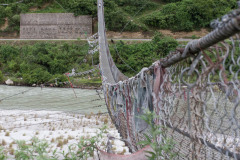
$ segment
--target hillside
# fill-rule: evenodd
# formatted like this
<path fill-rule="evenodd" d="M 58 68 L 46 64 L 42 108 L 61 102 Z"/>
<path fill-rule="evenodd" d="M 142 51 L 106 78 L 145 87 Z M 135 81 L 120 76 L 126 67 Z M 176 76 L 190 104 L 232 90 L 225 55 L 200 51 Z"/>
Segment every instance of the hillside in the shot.
<path fill-rule="evenodd" d="M 64 73 L 71 73 L 73 67 L 77 73 L 85 71 L 95 68 L 91 64 L 98 65 L 99 63 L 99 54 L 95 53 L 94 55 L 88 54 L 89 47 L 87 42 L 78 40 L 74 41 L 0 41 L 0 84 L 10 78 L 15 84 L 28 85 L 45 83 L 44 84 L 55 82 L 56 77 L 60 83 L 68 80 Z M 110 51 L 117 66 L 123 73 L 129 76 L 133 76 L 143 68 L 141 67 L 148 67 L 155 61 L 162 57 L 166 56 L 170 51 L 174 50 L 178 45 L 177 41 L 169 37 L 166 37 L 159 33 L 154 36 L 152 41 L 140 43 L 132 43 L 130 44 L 126 41 L 118 41 L 110 42 Z M 99 76 L 99 69 L 88 75 L 82 75 L 80 83 L 97 83 L 95 82 L 101 83 Z M 88 81 L 88 76 L 92 76 L 92 81 Z"/>
<path fill-rule="evenodd" d="M 209 25 L 211 21 L 237 7 L 236 0 L 136 0 L 105 0 L 105 14 L 106 24 L 108 31 L 113 31 L 112 36 L 114 37 L 115 32 L 127 32 L 131 37 L 131 32 L 138 32 L 143 33 L 139 38 L 150 36 L 156 31 L 162 31 L 167 33 L 179 31 L 188 31 L 200 30 L 201 28 L 205 28 L 209 29 Z M 72 12 L 76 15 L 92 15 L 93 18 L 97 17 L 97 13 L 96 0 L 38 0 L 39 1 L 31 0 L 0 0 L 0 38 L 4 37 L 9 38 L 13 37 L 17 38 L 19 34 L 20 14 L 23 13 L 61 13 Z M 96 20 L 95 22 L 95 33 L 97 29 Z M 189 35 L 195 36 L 195 34 L 191 34 Z"/>
<path fill-rule="evenodd" d="M 216 0 L 199 0 L 199 2 L 195 0 L 174 0 L 153 0 L 105 0 L 105 14 L 106 24 L 108 31 L 108 37 L 125 38 L 140 38 L 153 37 L 152 41 L 140 43 L 129 43 L 125 41 L 116 41 L 110 43 L 110 51 L 117 66 L 124 74 L 131 76 L 140 71 L 143 67 L 147 67 L 160 58 L 168 55 L 169 51 L 175 50 L 178 45 L 177 41 L 170 37 L 164 35 L 169 35 L 178 38 L 189 36 L 189 38 L 194 38 L 205 35 L 209 30 L 209 24 L 212 19 L 219 17 L 236 6 L 236 1 Z M 52 82 L 56 79 L 63 82 L 67 80 L 63 74 L 67 72 L 71 72 L 72 68 L 76 68 L 76 72 L 80 72 L 92 69 L 92 63 L 96 66 L 99 62 L 97 53 L 92 56 L 87 54 L 89 48 L 86 41 L 76 41 L 17 41 L 0 41 L 0 84 L 9 78 L 18 84 L 31 85 Z M 67 1 L 61 0 L 55 0 L 51 1 L 43 0 L 34 1 L 30 0 L 24 0 L 20 3 L 16 0 L 1 0 L 0 2 L 8 5 L 0 6 L 0 22 L 1 26 L 0 37 L 8 37 L 6 38 L 18 37 L 19 31 L 19 21 L 21 13 L 57 13 L 72 12 L 76 15 L 91 15 L 96 20 L 97 13 L 96 0 L 71 0 Z M 98 71 L 90 75 L 98 82 L 100 82 Z M 84 83 L 89 76 L 82 76 Z M 97 28 L 97 23 L 95 22 L 95 28 Z M 175 31 L 185 31 L 180 33 Z M 160 31 L 160 33 L 154 31 Z"/>

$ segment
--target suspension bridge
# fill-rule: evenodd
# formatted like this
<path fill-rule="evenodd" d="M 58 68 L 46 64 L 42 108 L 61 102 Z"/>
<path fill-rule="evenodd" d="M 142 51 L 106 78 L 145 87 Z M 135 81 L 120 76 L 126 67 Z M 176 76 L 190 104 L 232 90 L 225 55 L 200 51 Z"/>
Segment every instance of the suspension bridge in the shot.
<path fill-rule="evenodd" d="M 179 48 L 165 57 L 153 63 L 150 67 L 142 69 L 136 76 L 129 78 L 119 71 L 114 62 L 109 51 L 104 18 L 104 4 L 103 0 L 98 0 L 98 36 L 100 59 L 100 66 L 102 77 L 103 90 L 107 107 L 112 120 L 134 156 L 128 156 L 122 157 L 106 153 L 102 151 L 103 159 L 139 159 L 144 159 L 144 148 L 138 143 L 144 139 L 144 133 L 149 134 L 149 126 L 142 120 L 139 117 L 149 110 L 155 113 L 158 117 L 153 119 L 154 124 L 160 126 L 161 133 L 158 137 L 158 144 L 163 145 L 171 138 L 175 144 L 171 152 L 176 154 L 175 159 L 240 159 L 240 126 L 239 121 L 240 116 L 239 104 L 240 100 L 239 79 L 240 62 L 239 49 L 240 13 L 240 9 L 235 10 L 225 16 L 218 22 L 214 25 L 215 29 L 207 35 L 199 39 L 191 41 L 187 44 L 185 48 Z M 162 151 L 160 159 L 170 159 L 170 154 Z"/>
<path fill-rule="evenodd" d="M 240 32 L 240 9 L 235 10 L 225 16 L 218 22 L 214 23 L 215 28 L 212 32 L 198 40 L 193 40 L 188 43 L 185 48 L 179 48 L 167 56 L 155 62 L 149 68 L 144 68 L 133 77 L 128 78 L 118 69 L 113 60 L 109 51 L 104 18 L 104 4 L 103 0 L 98 0 L 98 33 L 88 39 L 89 44 L 91 48 L 89 55 L 99 50 L 100 60 L 100 67 L 102 78 L 103 93 L 108 112 L 122 139 L 125 142 L 132 154 L 126 156 L 108 153 L 104 151 L 100 150 L 100 155 L 101 159 L 146 159 L 145 150 L 151 150 L 150 146 L 145 147 L 137 143 L 145 139 L 144 134 L 149 134 L 149 125 L 139 117 L 145 114 L 148 110 L 155 113 L 158 116 L 152 120 L 156 126 L 160 126 L 160 134 L 157 138 L 158 145 L 163 145 L 168 144 L 169 139 L 173 140 L 174 145 L 170 153 L 162 151 L 160 159 L 171 159 L 171 153 L 175 153 L 174 159 L 240 159 L 240 126 L 239 121 L 240 117 L 239 100 L 240 102 L 239 84 L 240 58 L 239 54 L 240 48 L 240 38 L 238 33 Z M 2 109 L 7 110 L 24 110 L 18 116 L 37 111 L 58 110 L 68 113 L 77 113 L 105 105 L 98 102 L 102 99 L 99 93 L 86 95 L 76 92 L 77 98 L 73 100 L 71 96 L 66 98 L 66 94 L 60 91 L 57 94 L 44 89 L 40 96 L 46 96 L 44 101 L 39 101 L 37 106 L 39 110 L 28 111 L 35 106 L 28 103 L 32 102 L 36 102 L 39 96 L 35 94 L 32 88 L 0 99 Z M 45 127 L 45 124 L 72 120 L 72 124 L 78 118 L 66 116 L 66 119 L 59 119 L 51 121 L 46 118 L 43 122 L 28 125 L 24 124 L 19 124 L 18 128 L 26 128 L 32 125 Z M 95 69 L 77 73 L 72 72 L 69 76 L 78 76 L 92 73 Z M 10 130 L 16 128 L 14 125 L 16 118 L 9 121 L 10 126 L 4 129 Z M 19 103 L 18 98 L 22 98 L 27 93 L 29 97 L 28 101 L 23 101 Z M 53 117 L 57 117 L 59 113 L 57 112 L 47 116 Z M 33 116 L 28 119 L 33 121 L 37 118 Z M 0 118 L 7 118 L 9 115 L 2 116 Z M 79 108 L 79 104 L 87 105 Z M 59 96 L 64 99 L 59 102 Z M 48 97 L 52 95 L 57 96 L 53 98 Z M 11 103 L 14 107 L 9 107 L 9 103 Z"/>

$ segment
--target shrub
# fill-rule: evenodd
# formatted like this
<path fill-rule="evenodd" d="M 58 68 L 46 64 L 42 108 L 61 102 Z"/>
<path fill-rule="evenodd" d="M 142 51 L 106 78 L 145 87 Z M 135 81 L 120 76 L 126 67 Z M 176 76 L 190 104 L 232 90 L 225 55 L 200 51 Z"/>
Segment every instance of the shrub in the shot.
<path fill-rule="evenodd" d="M 24 81 L 29 84 L 37 83 L 38 84 L 46 82 L 50 80 L 51 78 L 51 74 L 47 71 L 43 70 L 45 69 L 39 68 L 37 68 L 35 69 L 29 73 L 28 74 L 24 74 L 23 77 Z"/>
<path fill-rule="evenodd" d="M 56 74 L 54 75 L 53 75 L 51 80 L 49 81 L 54 81 L 56 78 L 58 82 L 66 82 L 68 80 L 67 77 L 67 76 L 60 74 Z"/>
<path fill-rule="evenodd" d="M 10 60 L 12 61 L 7 62 L 8 67 L 8 71 L 17 72 L 20 68 L 19 64 L 14 60 Z"/>
<path fill-rule="evenodd" d="M 11 7 L 9 6 L 8 5 L 5 9 L 5 15 L 8 17 L 12 17 L 13 11 Z"/>
<path fill-rule="evenodd" d="M 170 29 L 176 31 L 189 31 L 203 27 L 208 27 L 210 21 L 228 12 L 232 9 L 237 7 L 236 0 L 166 0 L 160 0 L 168 4 L 163 6 L 161 10 L 152 13 L 143 18 L 142 21 L 147 25 L 151 27 L 155 27 L 165 29 Z M 28 12 L 30 7 L 36 7 L 40 8 L 43 4 L 49 2 L 53 5 L 61 6 L 62 12 L 72 12 L 75 16 L 82 15 L 92 15 L 92 17 L 97 17 L 97 0 L 71 0 L 67 1 L 63 0 L 58 0 L 57 3 L 53 0 L 49 1 L 45 0 L 34 1 L 30 0 L 26 0 L 21 3 L 12 3 L 7 6 L 0 6 L 0 25 L 5 23 L 4 18 L 8 17 L 9 23 L 9 27 L 3 32 L 19 31 L 19 14 Z M 128 24 L 124 30 L 127 31 L 131 31 L 148 30 L 148 28 L 138 23 L 132 22 L 130 18 L 137 13 L 139 15 L 143 13 L 147 10 L 152 10 L 160 6 L 152 0 L 105 0 L 104 3 L 105 7 L 106 27 L 109 30 L 117 31 L 121 31 L 127 22 Z M 52 11 L 52 8 L 47 11 Z"/>
<path fill-rule="evenodd" d="M 134 13 L 141 8 L 144 3 L 140 3 L 143 2 L 147 2 L 146 8 L 150 6 L 154 7 L 153 3 L 152 3 L 147 0 L 140 0 L 141 2 L 131 0 L 131 1 L 126 0 L 122 1 L 117 0 L 111 1 L 113 0 L 105 0 L 104 2 L 105 10 L 106 28 L 109 30 L 115 31 L 119 31 L 130 21 L 127 19 L 128 15 L 120 9 L 118 5 L 122 6 L 124 10 L 130 13 Z M 93 17 L 97 17 L 97 1 L 95 0 L 82 0 L 72 1 L 74 0 L 67 1 L 61 0 L 60 3 L 67 9 L 75 14 L 75 16 L 82 15 L 92 15 Z M 136 24 L 132 22 L 130 22 L 125 29 L 125 31 L 136 31 L 140 30 L 141 27 Z"/>
<path fill-rule="evenodd" d="M 5 18 L 6 16 L 5 8 L 2 6 L 0 6 L 0 18 Z"/>
<path fill-rule="evenodd" d="M 233 9 L 236 8 L 236 1 L 232 0 L 231 0 L 227 2 L 223 0 L 184 0 L 174 3 L 170 3 L 163 6 L 162 10 L 153 12 L 153 13 L 142 18 L 142 21 L 147 25 L 153 27 L 164 29 L 170 29 L 174 31 L 190 31 L 194 29 L 198 29 L 202 27 L 209 27 L 210 21 L 227 13 Z"/>
<path fill-rule="evenodd" d="M 158 54 L 156 55 L 161 55 L 161 58 L 166 56 L 170 53 L 168 52 L 175 50 L 178 45 L 178 43 L 174 38 L 166 36 L 163 36 L 161 33 L 157 32 L 154 37 L 152 41 L 153 44 L 156 52 Z"/>
<path fill-rule="evenodd" d="M 133 72 L 131 68 L 132 68 L 138 72 L 143 68 L 141 67 L 148 67 L 155 61 L 168 55 L 169 51 L 174 50 L 178 45 L 177 41 L 172 38 L 165 36 L 164 36 L 160 33 L 156 33 L 152 41 L 150 42 L 146 42 L 135 44 L 131 44 L 129 45 L 125 44 L 121 41 L 115 45 L 111 46 L 110 48 L 113 59 L 117 66 L 122 72 L 127 74 L 127 75 L 131 76 L 135 74 L 135 72 Z M 130 67 L 126 66 L 127 63 Z"/>
<path fill-rule="evenodd" d="M 15 158 L 20 160 L 23 159 L 58 159 L 55 157 L 55 153 L 57 152 L 53 152 L 53 156 L 51 156 L 47 155 L 47 150 L 46 150 L 48 147 L 49 146 L 47 142 L 43 140 L 41 141 L 35 137 L 31 139 L 32 145 L 26 145 L 26 142 L 24 141 L 17 141 L 18 148 L 19 149 L 15 151 Z"/>
<path fill-rule="evenodd" d="M 2 63 L 6 63 L 8 61 L 15 59 L 17 55 L 18 56 L 19 54 L 18 49 L 17 47 L 13 47 L 9 45 L 1 45 L 0 48 L 0 59 Z"/>
<path fill-rule="evenodd" d="M 132 14 L 132 15 L 138 12 L 138 14 L 139 14 L 146 10 L 155 8 L 156 6 L 156 4 L 149 0 L 115 0 L 115 2 L 118 6 L 122 7 L 122 9 L 128 13 Z"/>
<path fill-rule="evenodd" d="M 7 160 L 7 154 L 2 146 L 0 146 L 0 160 Z"/>
<path fill-rule="evenodd" d="M 127 15 L 123 12 L 120 10 L 110 10 L 108 11 L 107 9 L 108 14 L 105 15 L 106 23 L 106 25 L 109 30 L 116 31 L 121 31 L 124 27 L 124 31 L 138 31 L 140 29 L 138 25 L 134 23 L 133 22 L 126 19 Z M 113 18 L 114 17 L 116 18 Z"/>
<path fill-rule="evenodd" d="M 75 44 L 67 43 L 48 43 L 41 42 L 31 45 L 16 46 L 6 45 L 0 45 L 0 65 L 1 69 L 4 73 L 8 73 L 12 76 L 23 78 L 24 83 L 30 85 L 34 83 L 37 84 L 49 82 L 49 81 L 54 82 L 55 78 L 58 78 L 58 82 L 63 82 L 67 81 L 66 76 L 63 75 L 64 73 L 71 72 L 72 68 L 75 68 L 76 72 L 82 72 L 87 70 L 92 69 L 92 55 L 87 55 L 88 47 L 87 45 L 79 46 Z M 134 72 L 120 59 L 122 58 L 123 60 L 138 72 L 144 67 L 148 67 L 156 60 L 157 60 L 163 56 L 167 55 L 170 50 L 174 50 L 177 44 L 178 43 L 171 38 L 165 37 L 161 35 L 156 35 L 153 40 L 154 41 L 128 45 L 121 42 L 114 44 L 110 48 L 113 58 L 120 70 L 130 75 Z M 93 61 L 95 65 L 99 63 L 99 53 L 95 53 L 93 56 Z M 97 70 L 96 73 L 92 73 L 96 76 L 98 76 Z M 84 59 L 88 60 L 85 62 L 82 60 Z M 121 57 L 119 59 L 119 54 Z"/>
<path fill-rule="evenodd" d="M 145 114 L 140 117 L 143 120 L 148 124 L 148 133 L 143 133 L 145 140 L 139 142 L 139 144 L 143 145 L 144 146 L 150 145 L 153 151 L 146 151 L 151 155 L 145 155 L 151 160 L 170 159 L 174 159 L 176 156 L 176 154 L 173 149 L 174 148 L 174 144 L 173 140 L 160 135 L 167 135 L 164 132 L 165 129 L 163 129 L 158 125 L 154 124 L 154 119 L 158 118 L 156 114 L 152 112 L 148 111 Z M 159 142 L 159 137 L 161 137 L 161 142 Z"/>
<path fill-rule="evenodd" d="M 0 82 L 1 84 L 4 80 L 4 77 L 1 71 L 0 72 Z"/>
<path fill-rule="evenodd" d="M 92 60 L 91 62 L 91 56 L 86 56 L 88 49 L 88 45 L 80 47 L 78 45 L 69 43 L 46 43 L 40 42 L 32 45 L 24 45 L 20 47 L 19 46 L 5 45 L 0 45 L 0 65 L 1 69 L 4 73 L 8 73 L 9 75 L 21 78 L 21 76 L 26 84 L 40 83 L 44 83 L 56 78 L 59 78 L 58 82 L 62 82 L 66 81 L 66 77 L 62 74 L 71 71 L 72 67 L 79 71 L 80 67 L 83 71 L 91 69 Z M 94 55 L 94 63 L 97 64 L 98 62 L 98 57 Z M 79 63 L 85 58 L 90 59 L 85 63 Z"/>
<path fill-rule="evenodd" d="M 19 32 L 20 20 L 20 15 L 15 15 L 11 18 L 9 26 L 10 25 L 12 27 L 16 27 L 15 31 L 16 30 L 18 29 Z"/>

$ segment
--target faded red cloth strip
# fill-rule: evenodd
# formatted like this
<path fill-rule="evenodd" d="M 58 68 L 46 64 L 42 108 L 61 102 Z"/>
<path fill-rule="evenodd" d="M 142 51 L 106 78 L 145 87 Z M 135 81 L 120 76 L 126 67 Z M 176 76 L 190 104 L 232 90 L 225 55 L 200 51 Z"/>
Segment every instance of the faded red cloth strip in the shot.
<path fill-rule="evenodd" d="M 160 62 L 161 61 L 159 61 L 155 63 L 154 69 L 155 79 L 154 78 L 153 92 L 155 95 L 155 99 L 156 97 L 157 102 L 154 103 L 157 105 L 159 101 L 159 97 L 158 97 L 160 90 L 160 88 L 163 82 L 163 77 L 165 73 L 165 69 L 161 67 Z"/>
<path fill-rule="evenodd" d="M 100 152 L 100 159 L 103 160 L 145 160 L 149 159 L 145 156 L 148 155 L 149 157 L 149 154 L 144 151 L 152 151 L 151 147 L 149 146 L 147 146 L 137 152 L 133 153 L 134 154 L 127 155 L 111 154 L 101 150 L 99 150 Z"/>

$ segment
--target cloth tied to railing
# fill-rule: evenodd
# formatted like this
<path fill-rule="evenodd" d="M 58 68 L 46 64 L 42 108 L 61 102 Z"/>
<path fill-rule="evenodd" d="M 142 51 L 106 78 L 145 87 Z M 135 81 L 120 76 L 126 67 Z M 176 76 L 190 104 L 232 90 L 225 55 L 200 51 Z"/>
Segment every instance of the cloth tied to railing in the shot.
<path fill-rule="evenodd" d="M 154 76 L 153 91 L 153 101 L 154 107 L 158 108 L 156 107 L 158 107 L 159 98 L 159 94 L 161 86 L 163 82 L 163 77 L 165 73 L 165 69 L 163 68 L 162 67 L 160 63 L 160 61 L 156 61 L 158 62 L 155 62 L 154 69 Z"/>

